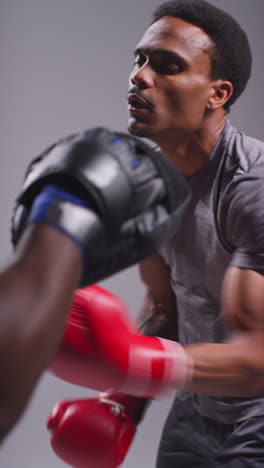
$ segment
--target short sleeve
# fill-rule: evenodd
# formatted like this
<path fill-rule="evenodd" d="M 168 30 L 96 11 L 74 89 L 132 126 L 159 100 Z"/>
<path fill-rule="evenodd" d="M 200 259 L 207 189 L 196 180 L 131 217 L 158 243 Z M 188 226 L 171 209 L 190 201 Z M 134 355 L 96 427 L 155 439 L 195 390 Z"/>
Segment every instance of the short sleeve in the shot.
<path fill-rule="evenodd" d="M 222 226 L 225 237 L 234 250 L 231 261 L 231 266 L 233 266 L 247 269 L 260 270 L 264 271 L 264 164 L 260 164 L 245 174 L 237 175 L 233 181 L 225 191 L 222 211 L 224 222 Z"/>

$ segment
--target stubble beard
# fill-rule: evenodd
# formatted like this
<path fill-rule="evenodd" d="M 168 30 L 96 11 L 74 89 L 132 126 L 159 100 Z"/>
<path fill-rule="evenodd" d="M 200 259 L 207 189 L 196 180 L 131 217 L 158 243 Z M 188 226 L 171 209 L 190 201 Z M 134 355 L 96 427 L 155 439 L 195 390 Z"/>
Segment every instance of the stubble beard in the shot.
<path fill-rule="evenodd" d="M 140 126 L 140 121 L 139 123 L 137 119 L 131 118 L 128 121 L 128 132 L 132 135 L 138 137 L 146 138 L 151 139 L 152 136 L 154 136 L 153 133 L 150 128 L 146 128 Z"/>

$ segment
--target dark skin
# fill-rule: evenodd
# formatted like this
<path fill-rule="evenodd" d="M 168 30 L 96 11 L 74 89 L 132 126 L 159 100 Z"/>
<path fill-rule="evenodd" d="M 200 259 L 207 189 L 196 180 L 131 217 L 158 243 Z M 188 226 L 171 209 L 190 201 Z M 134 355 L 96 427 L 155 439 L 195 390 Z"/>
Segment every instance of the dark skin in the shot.
<path fill-rule="evenodd" d="M 210 76 L 211 68 L 211 58 L 210 53 L 212 45 L 209 37 L 199 28 L 179 19 L 166 17 L 153 24 L 145 33 L 136 48 L 135 55 L 135 63 L 130 78 L 130 88 L 137 87 L 141 92 L 153 105 L 150 109 L 138 109 L 129 103 L 129 118 L 128 122 L 129 130 L 134 135 L 147 137 L 160 146 L 163 152 L 176 166 L 182 173 L 188 177 L 193 175 L 203 166 L 215 145 L 225 125 L 227 116 L 223 107 L 233 92 L 233 87 L 230 82 L 223 80 L 212 80 Z"/>
<path fill-rule="evenodd" d="M 1 440 L 11 430 L 23 412 L 43 371 L 47 368 L 61 340 L 65 323 L 71 304 L 74 291 L 78 286 L 82 268 L 82 260 L 79 248 L 67 237 L 55 229 L 46 225 L 40 225 L 26 229 L 19 244 L 8 265 L 0 276 L 0 299 L 1 317 L 0 340 L 0 372 L 2 376 L 0 390 L 0 434 Z"/>
<path fill-rule="evenodd" d="M 137 47 L 136 63 L 130 78 L 130 85 L 140 91 L 142 100 L 147 99 L 148 107 L 139 107 L 135 99 L 129 102 L 129 128 L 131 133 L 151 139 L 187 178 L 194 175 L 207 160 L 225 125 L 227 117 L 223 106 L 227 102 L 233 91 L 232 83 L 222 79 L 216 80 L 211 79 L 211 46 L 209 37 L 200 29 L 175 18 L 165 18 L 150 26 Z M 57 231 L 47 226 L 41 226 L 27 230 L 10 264 L 0 276 L 0 301 L 2 324 L 0 333 L 1 353 L 0 363 L 2 379 L 0 392 L 1 412 L 0 433 L 2 437 L 13 427 L 26 406 L 42 372 L 46 369 L 60 342 L 74 291 L 78 284 L 81 272 L 81 258 L 79 250 L 72 242 Z M 229 267 L 225 275 L 222 291 L 223 312 L 231 326 L 240 333 L 240 339 L 226 344 L 195 344 L 185 348 L 194 362 L 194 374 L 188 390 L 214 395 L 253 395 L 263 392 L 264 314 L 264 278 L 259 272 Z M 143 332 L 177 339 L 176 299 L 170 285 L 170 274 L 161 257 L 157 256 L 142 263 L 140 268 L 141 276 L 148 289 L 142 315 L 144 321 Z M 59 281 L 63 270 L 63 282 Z"/>
<path fill-rule="evenodd" d="M 211 40 L 203 30 L 178 18 L 164 17 L 149 27 L 136 47 L 134 67 L 130 76 L 129 113 L 128 127 L 132 134 L 150 139 L 160 147 L 163 153 L 187 178 L 192 176 L 205 164 L 226 124 L 227 116 L 224 106 L 233 93 L 232 83 L 222 79 L 211 79 L 211 61 L 212 47 Z M 192 381 L 185 389 L 214 396 L 254 396 L 264 393 L 264 275 L 260 272 L 237 268 L 229 266 L 226 271 L 222 287 L 222 310 L 228 326 L 235 331 L 239 338 L 223 344 L 204 343 L 187 346 L 186 350 L 194 362 Z M 170 273 L 162 258 L 157 256 L 142 263 L 140 267 L 141 277 L 147 288 L 147 293 L 141 315 L 142 331 L 147 334 L 152 334 L 172 338 L 172 327 L 175 331 L 173 339 L 177 340 L 177 321 L 176 298 L 170 284 Z"/>

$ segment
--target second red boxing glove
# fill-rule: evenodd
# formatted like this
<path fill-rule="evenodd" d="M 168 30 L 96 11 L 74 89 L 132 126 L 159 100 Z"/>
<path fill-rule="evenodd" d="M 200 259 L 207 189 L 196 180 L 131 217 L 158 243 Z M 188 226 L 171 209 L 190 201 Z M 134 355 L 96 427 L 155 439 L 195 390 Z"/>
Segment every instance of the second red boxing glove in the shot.
<path fill-rule="evenodd" d="M 65 462 L 76 468 L 117 468 L 123 461 L 132 442 L 135 435 L 137 425 L 141 420 L 149 400 L 126 395 L 112 390 L 99 394 L 97 398 L 84 399 L 82 400 L 62 401 L 55 406 L 48 420 L 47 426 L 51 433 L 51 445 L 56 454 Z"/>

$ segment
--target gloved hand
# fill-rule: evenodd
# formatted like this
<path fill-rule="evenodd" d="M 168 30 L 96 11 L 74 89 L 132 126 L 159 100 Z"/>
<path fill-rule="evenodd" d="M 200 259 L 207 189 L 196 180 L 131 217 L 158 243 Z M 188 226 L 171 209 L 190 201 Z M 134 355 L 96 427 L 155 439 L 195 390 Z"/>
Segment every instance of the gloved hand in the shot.
<path fill-rule="evenodd" d="M 99 286 L 93 285 L 76 291 L 61 346 L 51 364 L 50 368 L 55 375 L 71 383 L 99 390 L 105 390 L 110 387 L 132 395 L 153 398 L 165 394 L 170 390 L 183 387 L 192 378 L 192 363 L 190 358 L 183 347 L 175 342 L 160 338 L 140 335 L 127 312 L 127 307 L 119 297 Z"/>
<path fill-rule="evenodd" d="M 123 461 L 134 438 L 137 426 L 141 420 L 148 404 L 149 400 L 138 398 L 110 390 L 99 394 L 97 398 L 93 398 L 80 400 L 64 401 L 56 404 L 48 419 L 47 426 L 51 434 L 51 445 L 56 454 L 65 462 L 76 468 L 117 468 Z"/>
<path fill-rule="evenodd" d="M 28 223 L 48 223 L 68 235 L 83 251 L 84 268 L 80 285 L 92 284 L 138 262 L 157 251 L 161 244 L 173 236 L 178 227 L 190 195 L 190 188 L 183 176 L 161 155 L 151 149 L 148 145 L 132 136 L 102 128 L 97 128 L 65 138 L 49 148 L 30 164 L 15 208 L 12 223 L 12 240 L 15 246 Z"/>
<path fill-rule="evenodd" d="M 73 384 L 100 391 L 104 391 L 110 387 L 116 388 L 120 388 L 124 382 L 125 376 L 117 367 L 115 363 L 111 363 L 96 344 L 89 319 L 86 313 L 89 308 L 91 314 L 93 308 L 102 327 L 104 327 L 104 317 L 109 314 L 113 320 L 111 327 L 115 327 L 115 318 L 122 317 L 126 324 L 127 329 L 136 330 L 131 318 L 128 313 L 126 304 L 117 296 L 96 284 L 88 287 L 76 290 L 70 312 L 68 316 L 62 341 L 49 366 L 49 370 L 57 377 Z M 84 291 L 89 292 L 88 296 L 84 296 Z M 99 303 L 102 307 L 98 309 Z"/>

